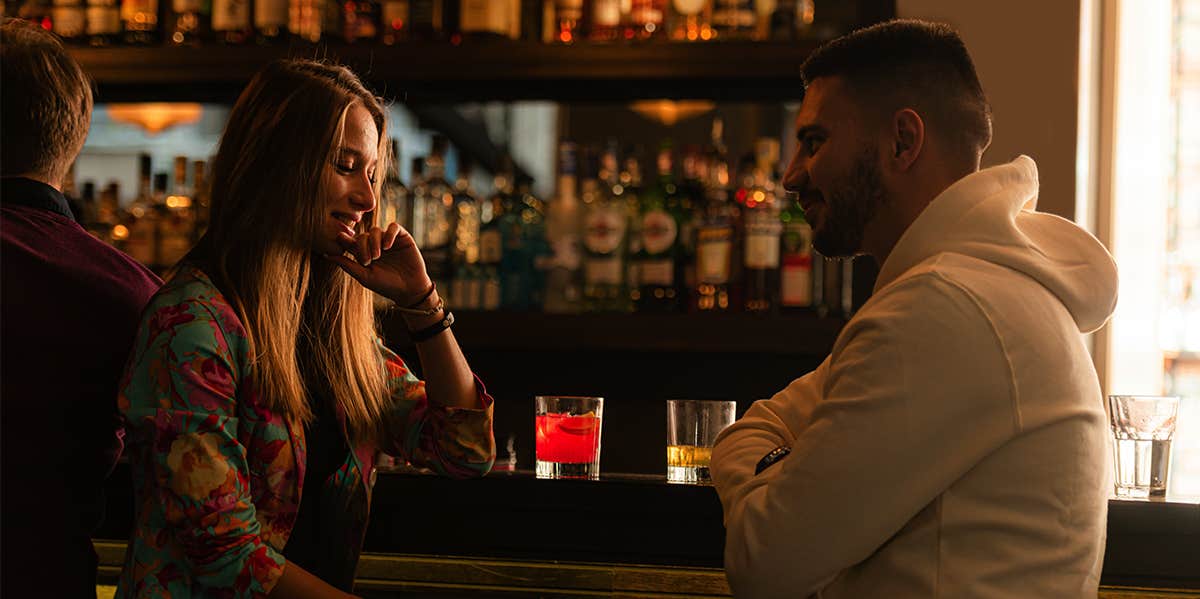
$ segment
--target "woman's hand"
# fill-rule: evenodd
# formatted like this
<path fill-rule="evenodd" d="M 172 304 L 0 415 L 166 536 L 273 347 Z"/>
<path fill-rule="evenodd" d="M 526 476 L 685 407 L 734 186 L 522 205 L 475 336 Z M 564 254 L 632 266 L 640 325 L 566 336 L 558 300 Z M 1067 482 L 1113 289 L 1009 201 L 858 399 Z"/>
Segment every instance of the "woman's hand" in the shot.
<path fill-rule="evenodd" d="M 426 271 L 424 261 L 410 233 L 395 222 L 384 228 L 374 227 L 353 237 L 345 234 L 339 236 L 338 241 L 353 258 L 342 255 L 329 255 L 325 257 L 335 263 L 362 285 L 402 306 L 408 306 L 418 301 L 430 290 L 432 283 Z"/>

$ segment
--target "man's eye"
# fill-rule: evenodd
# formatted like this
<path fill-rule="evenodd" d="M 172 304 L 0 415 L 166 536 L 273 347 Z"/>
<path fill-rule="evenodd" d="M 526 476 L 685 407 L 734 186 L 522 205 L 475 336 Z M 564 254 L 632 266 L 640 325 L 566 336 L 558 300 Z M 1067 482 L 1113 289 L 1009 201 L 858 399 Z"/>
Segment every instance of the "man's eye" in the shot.
<path fill-rule="evenodd" d="M 811 156 L 819 150 L 824 140 L 816 136 L 806 136 L 803 141 L 803 143 L 806 153 Z"/>

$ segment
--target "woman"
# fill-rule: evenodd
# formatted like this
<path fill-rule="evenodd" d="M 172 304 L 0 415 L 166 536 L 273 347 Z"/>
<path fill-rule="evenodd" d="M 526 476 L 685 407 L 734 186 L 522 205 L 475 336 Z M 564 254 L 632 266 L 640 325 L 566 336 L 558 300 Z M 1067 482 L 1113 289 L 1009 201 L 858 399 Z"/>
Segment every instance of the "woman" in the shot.
<path fill-rule="evenodd" d="M 411 236 L 397 225 L 372 223 L 386 161 L 386 125 L 382 106 L 346 68 L 305 61 L 279 61 L 255 76 L 232 110 L 213 165 L 211 222 L 208 231 L 145 311 L 118 400 L 127 425 L 136 501 L 136 522 L 117 596 L 344 597 L 350 589 L 367 519 L 374 453 L 379 449 L 453 477 L 483 476 L 493 462 L 492 400 L 472 374 L 448 327 L 453 320 L 443 307 Z M 428 381 L 416 380 L 402 360 L 383 346 L 374 329 L 372 291 L 394 301 L 412 332 Z"/>

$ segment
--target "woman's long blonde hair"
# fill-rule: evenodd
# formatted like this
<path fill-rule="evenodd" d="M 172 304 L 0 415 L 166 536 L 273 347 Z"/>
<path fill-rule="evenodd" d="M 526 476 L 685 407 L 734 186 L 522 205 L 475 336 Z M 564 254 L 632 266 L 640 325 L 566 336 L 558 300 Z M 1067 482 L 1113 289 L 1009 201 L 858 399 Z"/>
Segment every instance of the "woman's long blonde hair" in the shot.
<path fill-rule="evenodd" d="M 211 217 L 208 230 L 194 253 L 245 324 L 250 344 L 252 370 L 265 407 L 301 424 L 313 420 L 309 394 L 327 392 L 342 406 L 353 442 L 378 441 L 386 399 L 385 376 L 378 352 L 371 293 L 331 263 L 313 255 L 313 239 L 319 227 L 326 223 L 330 209 L 322 192 L 324 175 L 342 138 L 347 113 L 354 104 L 364 107 L 374 119 L 379 140 L 377 173 L 387 172 L 388 148 L 384 107 L 348 68 L 311 61 L 285 60 L 272 63 L 255 76 L 233 107 L 213 163 Z M 360 230 L 374 220 L 374 215 L 358 224 Z M 382 176 L 373 191 L 379 197 Z M 325 389 L 309 389 L 314 382 Z"/>

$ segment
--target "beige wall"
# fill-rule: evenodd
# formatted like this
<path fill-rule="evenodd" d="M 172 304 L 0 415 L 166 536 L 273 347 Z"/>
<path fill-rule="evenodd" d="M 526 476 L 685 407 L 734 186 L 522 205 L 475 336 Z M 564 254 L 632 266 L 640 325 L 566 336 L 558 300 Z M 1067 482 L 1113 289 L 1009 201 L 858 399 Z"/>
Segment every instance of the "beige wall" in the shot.
<path fill-rule="evenodd" d="M 966 42 L 994 111 L 994 141 L 984 157 L 984 166 L 1006 162 L 1020 154 L 1030 155 L 1038 163 L 1041 183 L 1039 209 L 1075 220 L 1078 44 L 1080 20 L 1080 0 L 1010 0 L 1003 2 L 968 0 L 897 0 L 897 16 L 946 22 L 958 30 Z"/>

